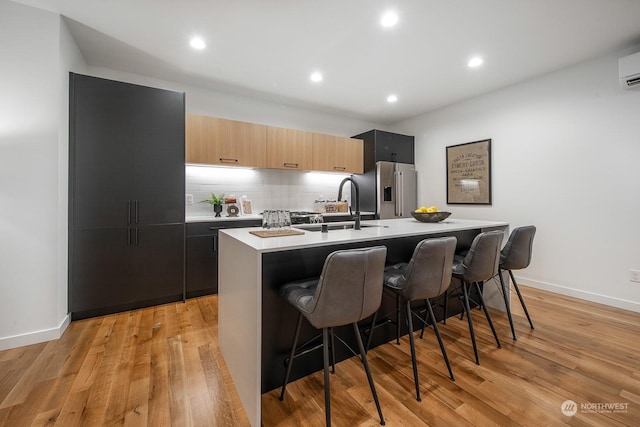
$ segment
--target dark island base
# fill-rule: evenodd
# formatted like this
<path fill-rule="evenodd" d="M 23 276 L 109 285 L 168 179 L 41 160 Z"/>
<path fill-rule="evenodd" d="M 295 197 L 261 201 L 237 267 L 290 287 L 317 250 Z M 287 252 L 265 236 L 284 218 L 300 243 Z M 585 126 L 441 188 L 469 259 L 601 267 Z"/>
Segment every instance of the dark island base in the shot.
<path fill-rule="evenodd" d="M 285 360 L 289 355 L 298 312 L 278 295 L 278 289 L 287 282 L 320 275 L 326 257 L 335 250 L 360 248 L 384 244 L 387 248 L 387 264 L 394 264 L 400 262 L 408 262 L 417 243 L 426 238 L 434 238 L 442 236 L 431 234 L 427 236 L 414 236 L 390 239 L 374 242 L 365 242 L 269 253 L 264 253 L 262 263 L 263 270 L 262 319 L 262 367 L 261 392 L 265 393 L 282 386 L 285 370 Z M 385 291 L 376 323 L 382 326 L 375 327 L 371 348 L 396 339 L 395 315 L 396 299 L 392 292 Z M 295 380 L 323 369 L 322 351 L 314 351 L 296 358 L 291 373 L 291 381 Z M 479 230 L 468 230 L 453 234 L 458 240 L 456 251 L 468 249 Z M 335 328 L 335 333 L 357 351 L 357 343 L 351 326 Z M 298 343 L 303 344 L 320 333 L 304 319 Z M 448 316 L 453 316 L 461 313 L 463 309 L 457 295 L 449 295 Z M 353 356 L 336 338 L 336 363 Z M 444 319 L 443 298 L 434 299 L 434 314 L 439 321 Z M 360 323 L 361 331 L 367 332 L 371 323 L 371 317 Z M 401 335 L 407 335 L 405 321 L 401 317 Z M 424 307 L 424 303 L 415 302 L 415 308 Z M 420 321 L 414 321 L 414 328 L 420 328 Z M 451 289 L 456 288 L 458 283 L 454 282 Z"/>

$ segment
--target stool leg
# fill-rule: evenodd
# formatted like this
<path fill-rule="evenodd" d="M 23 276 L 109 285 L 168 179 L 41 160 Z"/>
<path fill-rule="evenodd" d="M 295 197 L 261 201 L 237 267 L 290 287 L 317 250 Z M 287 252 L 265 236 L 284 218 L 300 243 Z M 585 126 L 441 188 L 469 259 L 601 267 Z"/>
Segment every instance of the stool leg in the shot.
<path fill-rule="evenodd" d="M 422 326 L 421 330 L 420 339 L 423 339 L 424 331 L 429 319 L 429 313 L 425 307 L 425 315 L 423 320 L 422 321 Z M 429 300 L 427 299 L 424 300 L 425 304 L 430 304 Z"/>
<path fill-rule="evenodd" d="M 444 359 L 450 375 L 450 379 L 455 382 L 455 380 L 445 348 L 442 341 L 434 314 L 429 300 L 427 300 L 427 307 L 429 316 L 432 320 L 432 324 Z"/>
<path fill-rule="evenodd" d="M 535 329 L 531 319 L 529 314 L 525 303 L 518 286 L 516 282 L 513 274 L 511 270 L 508 270 L 518 296 L 525 313 L 526 316 L 530 324 L 531 329 Z"/>
<path fill-rule="evenodd" d="M 297 343 L 301 327 L 302 321 L 302 315 L 303 314 L 299 313 L 293 340 L 290 354 L 288 363 L 287 364 L 285 376 L 283 385 L 281 393 L 279 400 L 282 401 L 284 397 L 286 389 L 287 384 L 289 379 L 292 365 L 295 353 Z"/>
<path fill-rule="evenodd" d="M 446 324 L 446 322 L 448 315 L 448 290 L 446 290 L 444 294 L 444 315 L 443 324 L 447 325 Z"/>
<path fill-rule="evenodd" d="M 465 313 L 464 309 L 460 314 L 460 319 L 461 321 L 464 317 Z M 464 301 L 464 293 L 463 295 L 460 295 L 457 297 L 463 301 Z M 467 298 L 468 300 L 468 296 L 467 294 Z"/>
<path fill-rule="evenodd" d="M 365 350 L 368 354 L 372 340 L 373 331 L 374 331 L 376 323 L 378 310 L 373 314 L 372 321 L 367 339 L 367 344 Z"/>
<path fill-rule="evenodd" d="M 467 286 L 467 282 L 462 282 L 463 292 L 464 310 L 467 316 L 470 333 L 472 344 L 476 362 L 479 366 L 479 360 L 476 343 L 472 320 L 470 310 L 468 293 Z"/>
<path fill-rule="evenodd" d="M 385 422 L 383 416 L 373 380 L 362 341 L 357 324 L 358 323 L 353 323 L 354 330 L 361 355 L 361 360 L 363 364 L 372 393 L 377 409 L 380 419 L 380 424 L 384 426 Z"/>
<path fill-rule="evenodd" d="M 501 285 L 504 300 L 510 326 L 512 334 L 514 340 L 517 340 L 512 317 L 509 301 L 508 294 L 508 290 L 505 284 L 504 279 L 502 273 L 502 269 L 499 269 L 498 272 L 499 278 Z"/>
<path fill-rule="evenodd" d="M 493 324 L 489 313 L 484 302 L 481 289 L 479 284 L 480 283 L 476 282 L 476 286 L 479 296 L 480 303 L 482 306 L 486 317 L 497 344 L 497 348 L 501 348 L 501 345 L 497 334 Z"/>
<path fill-rule="evenodd" d="M 416 397 L 417 401 L 421 401 L 419 386 L 418 374 L 416 358 L 414 337 L 413 332 L 413 327 L 411 315 L 411 309 L 409 300 L 405 300 L 406 302 L 405 309 L 405 313 L 409 336 L 410 345 L 413 371 L 414 375 L 414 380 L 416 391 Z"/>
<path fill-rule="evenodd" d="M 323 336 L 323 355 L 324 375 L 325 409 L 326 422 L 326 426 L 331 426 L 331 414 L 330 391 L 329 361 L 329 328 L 323 328 L 322 332 Z"/>
<path fill-rule="evenodd" d="M 400 345 L 399 339 L 400 335 L 400 297 L 398 293 L 396 293 L 396 345 Z"/>
<path fill-rule="evenodd" d="M 335 375 L 335 359 L 336 361 L 335 354 L 335 346 L 334 331 L 332 326 L 330 329 L 329 327 L 331 342 L 331 362 L 332 368 L 331 373 Z"/>

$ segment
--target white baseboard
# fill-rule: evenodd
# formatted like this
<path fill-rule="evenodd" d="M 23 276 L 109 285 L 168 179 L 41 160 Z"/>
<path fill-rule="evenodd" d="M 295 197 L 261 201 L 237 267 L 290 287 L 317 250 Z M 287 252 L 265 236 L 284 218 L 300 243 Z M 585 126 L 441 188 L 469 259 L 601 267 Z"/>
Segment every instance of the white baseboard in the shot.
<path fill-rule="evenodd" d="M 520 284 L 548 291 L 585 300 L 631 311 L 640 313 L 640 302 L 621 299 L 567 287 L 557 285 L 545 282 L 539 281 L 516 275 L 516 280 L 518 284 Z"/>
<path fill-rule="evenodd" d="M 6 337 L 0 337 L 0 351 L 43 342 L 59 339 L 62 335 L 70 323 L 71 319 L 69 314 L 67 314 L 57 327 L 49 329 L 31 332 L 23 334 Z"/>

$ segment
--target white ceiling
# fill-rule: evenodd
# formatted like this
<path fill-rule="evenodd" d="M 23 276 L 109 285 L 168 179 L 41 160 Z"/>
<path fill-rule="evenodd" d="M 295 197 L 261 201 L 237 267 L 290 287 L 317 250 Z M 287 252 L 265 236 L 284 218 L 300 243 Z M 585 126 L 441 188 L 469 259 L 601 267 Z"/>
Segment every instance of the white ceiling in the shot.
<path fill-rule="evenodd" d="M 13 0 L 22 3 L 53 11 L 65 16 L 72 34 L 89 64 L 345 115 L 381 124 L 389 124 L 613 51 L 640 43 L 640 0 L 230 0 Z M 396 10 L 400 21 L 393 29 L 383 29 L 379 23 L 381 14 L 389 9 Z M 208 47 L 201 52 L 189 48 L 189 38 L 196 33 L 205 39 Z M 474 55 L 481 55 L 486 62 L 477 69 L 469 69 L 465 64 Z M 322 83 L 312 84 L 308 77 L 316 69 L 325 74 Z M 387 104 L 386 98 L 391 92 L 399 96 L 396 104 Z"/>

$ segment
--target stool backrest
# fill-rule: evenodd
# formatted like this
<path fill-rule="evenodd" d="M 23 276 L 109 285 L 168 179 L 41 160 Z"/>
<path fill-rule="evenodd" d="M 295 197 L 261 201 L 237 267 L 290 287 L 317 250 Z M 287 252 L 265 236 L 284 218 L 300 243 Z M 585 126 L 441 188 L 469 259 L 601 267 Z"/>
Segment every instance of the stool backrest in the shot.
<path fill-rule="evenodd" d="M 452 267 L 457 239 L 454 237 L 446 237 L 442 238 L 433 238 L 423 240 L 417 244 L 412 257 L 401 279 L 407 282 L 403 290 L 403 296 L 410 301 L 430 298 L 434 298 L 444 293 L 450 285 L 452 272 Z"/>
<path fill-rule="evenodd" d="M 474 239 L 469 250 L 462 263 L 462 267 L 464 271 L 455 271 L 454 273 L 462 274 L 463 279 L 467 282 L 479 282 L 488 280 L 495 276 L 498 272 L 500 257 L 500 249 L 504 235 L 503 231 L 496 230 L 478 234 Z"/>
<path fill-rule="evenodd" d="M 531 262 L 533 241 L 536 231 L 536 226 L 525 226 L 514 229 L 510 235 L 507 243 L 501 252 L 500 263 L 501 268 L 509 270 L 514 270 L 526 268 Z"/>
<path fill-rule="evenodd" d="M 313 311 L 306 316 L 312 325 L 317 328 L 321 328 L 345 325 L 357 322 L 373 314 L 381 304 L 384 268 L 387 250 L 385 246 L 378 246 L 369 248 L 335 251 L 327 256 L 314 298 L 316 302 Z"/>

